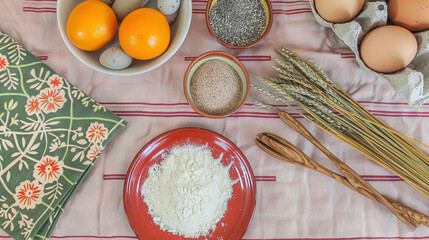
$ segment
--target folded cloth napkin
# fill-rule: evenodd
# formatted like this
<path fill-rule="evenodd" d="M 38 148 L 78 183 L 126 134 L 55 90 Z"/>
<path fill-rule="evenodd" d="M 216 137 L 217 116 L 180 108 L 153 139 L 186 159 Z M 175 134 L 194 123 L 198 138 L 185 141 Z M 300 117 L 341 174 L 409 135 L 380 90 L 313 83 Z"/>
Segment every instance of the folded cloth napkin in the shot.
<path fill-rule="evenodd" d="M 117 116 L 73 86 L 26 50 L 6 34 L 0 31 L 0 220 L 1 228 L 14 239 L 49 239 L 55 225 L 65 206 L 87 174 L 99 154 L 116 133 L 127 124 Z"/>

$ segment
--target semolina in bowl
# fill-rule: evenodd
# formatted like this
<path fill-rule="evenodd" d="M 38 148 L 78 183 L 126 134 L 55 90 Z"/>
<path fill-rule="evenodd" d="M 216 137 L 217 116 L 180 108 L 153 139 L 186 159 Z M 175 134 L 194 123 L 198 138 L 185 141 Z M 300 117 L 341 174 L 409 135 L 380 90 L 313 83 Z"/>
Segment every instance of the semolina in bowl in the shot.
<path fill-rule="evenodd" d="M 206 117 L 213 118 L 221 118 L 229 116 L 238 111 L 244 104 L 248 96 L 250 84 L 247 71 L 241 62 L 229 53 L 218 51 L 213 51 L 202 54 L 198 57 L 189 65 L 184 78 L 184 90 L 187 100 L 193 109 L 198 113 Z"/>

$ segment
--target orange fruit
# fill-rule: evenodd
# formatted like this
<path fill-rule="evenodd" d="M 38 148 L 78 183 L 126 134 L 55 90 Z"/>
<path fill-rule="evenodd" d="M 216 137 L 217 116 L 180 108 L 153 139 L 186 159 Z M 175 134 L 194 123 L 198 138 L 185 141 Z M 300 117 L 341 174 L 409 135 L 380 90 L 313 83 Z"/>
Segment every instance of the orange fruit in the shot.
<path fill-rule="evenodd" d="M 87 0 L 77 5 L 70 14 L 67 23 L 67 34 L 70 41 L 77 47 L 83 50 L 90 51 L 94 51 L 100 49 L 109 43 L 115 36 L 117 28 L 117 19 L 112 9 L 105 3 L 99 0 Z"/>
<path fill-rule="evenodd" d="M 148 60 L 159 56 L 166 50 L 170 42 L 170 28 L 166 19 L 162 13 L 154 9 L 148 8 L 140 8 L 128 14 L 121 23 L 119 30 L 119 41 L 122 48 L 128 55 L 136 59 L 143 60 Z"/>

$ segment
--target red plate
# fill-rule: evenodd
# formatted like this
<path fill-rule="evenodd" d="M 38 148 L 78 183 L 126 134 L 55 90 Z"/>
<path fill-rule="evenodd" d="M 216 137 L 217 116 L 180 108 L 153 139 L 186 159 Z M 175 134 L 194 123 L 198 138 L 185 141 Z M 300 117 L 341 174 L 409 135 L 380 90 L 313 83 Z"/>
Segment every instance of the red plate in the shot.
<path fill-rule="evenodd" d="M 224 137 L 208 130 L 192 128 L 185 128 L 169 131 L 155 138 L 142 148 L 133 161 L 130 166 L 127 175 L 124 188 L 124 206 L 130 223 L 134 231 L 140 239 L 155 240 L 181 240 L 188 239 L 161 230 L 153 221 L 148 211 L 147 205 L 143 201 L 140 192 L 141 187 L 148 175 L 149 168 L 154 164 L 162 161 L 161 154 L 175 146 L 190 143 L 198 145 L 203 145 L 208 144 L 212 151 L 214 158 L 218 158 L 224 152 L 222 163 L 226 165 L 233 162 L 230 172 L 231 179 L 239 179 L 238 183 L 234 184 L 233 189 L 233 197 L 229 200 L 227 212 L 224 217 L 217 225 L 216 230 L 205 237 L 197 238 L 201 240 L 205 239 L 212 240 L 218 239 L 231 240 L 239 240 L 245 233 L 252 217 L 255 205 L 255 201 L 256 187 L 253 173 L 247 160 L 241 151 L 230 141 Z"/>

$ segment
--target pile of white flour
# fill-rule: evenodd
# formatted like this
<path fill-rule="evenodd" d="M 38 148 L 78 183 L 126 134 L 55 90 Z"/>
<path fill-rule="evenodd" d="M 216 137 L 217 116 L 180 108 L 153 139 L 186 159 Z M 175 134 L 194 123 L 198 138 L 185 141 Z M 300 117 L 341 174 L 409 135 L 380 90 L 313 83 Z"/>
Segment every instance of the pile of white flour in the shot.
<path fill-rule="evenodd" d="M 230 179 L 229 172 L 230 165 L 225 167 L 221 162 L 222 155 L 219 159 L 214 159 L 210 150 L 207 146 L 184 145 L 173 148 L 169 153 L 163 156 L 163 161 L 159 164 L 154 165 L 149 171 L 149 176 L 143 185 L 141 190 L 144 201 L 147 205 L 154 222 L 163 230 L 178 235 L 189 238 L 196 238 L 207 235 L 216 228 L 216 224 L 222 219 L 227 209 L 229 199 L 232 197 L 233 187 L 234 181 Z"/>

